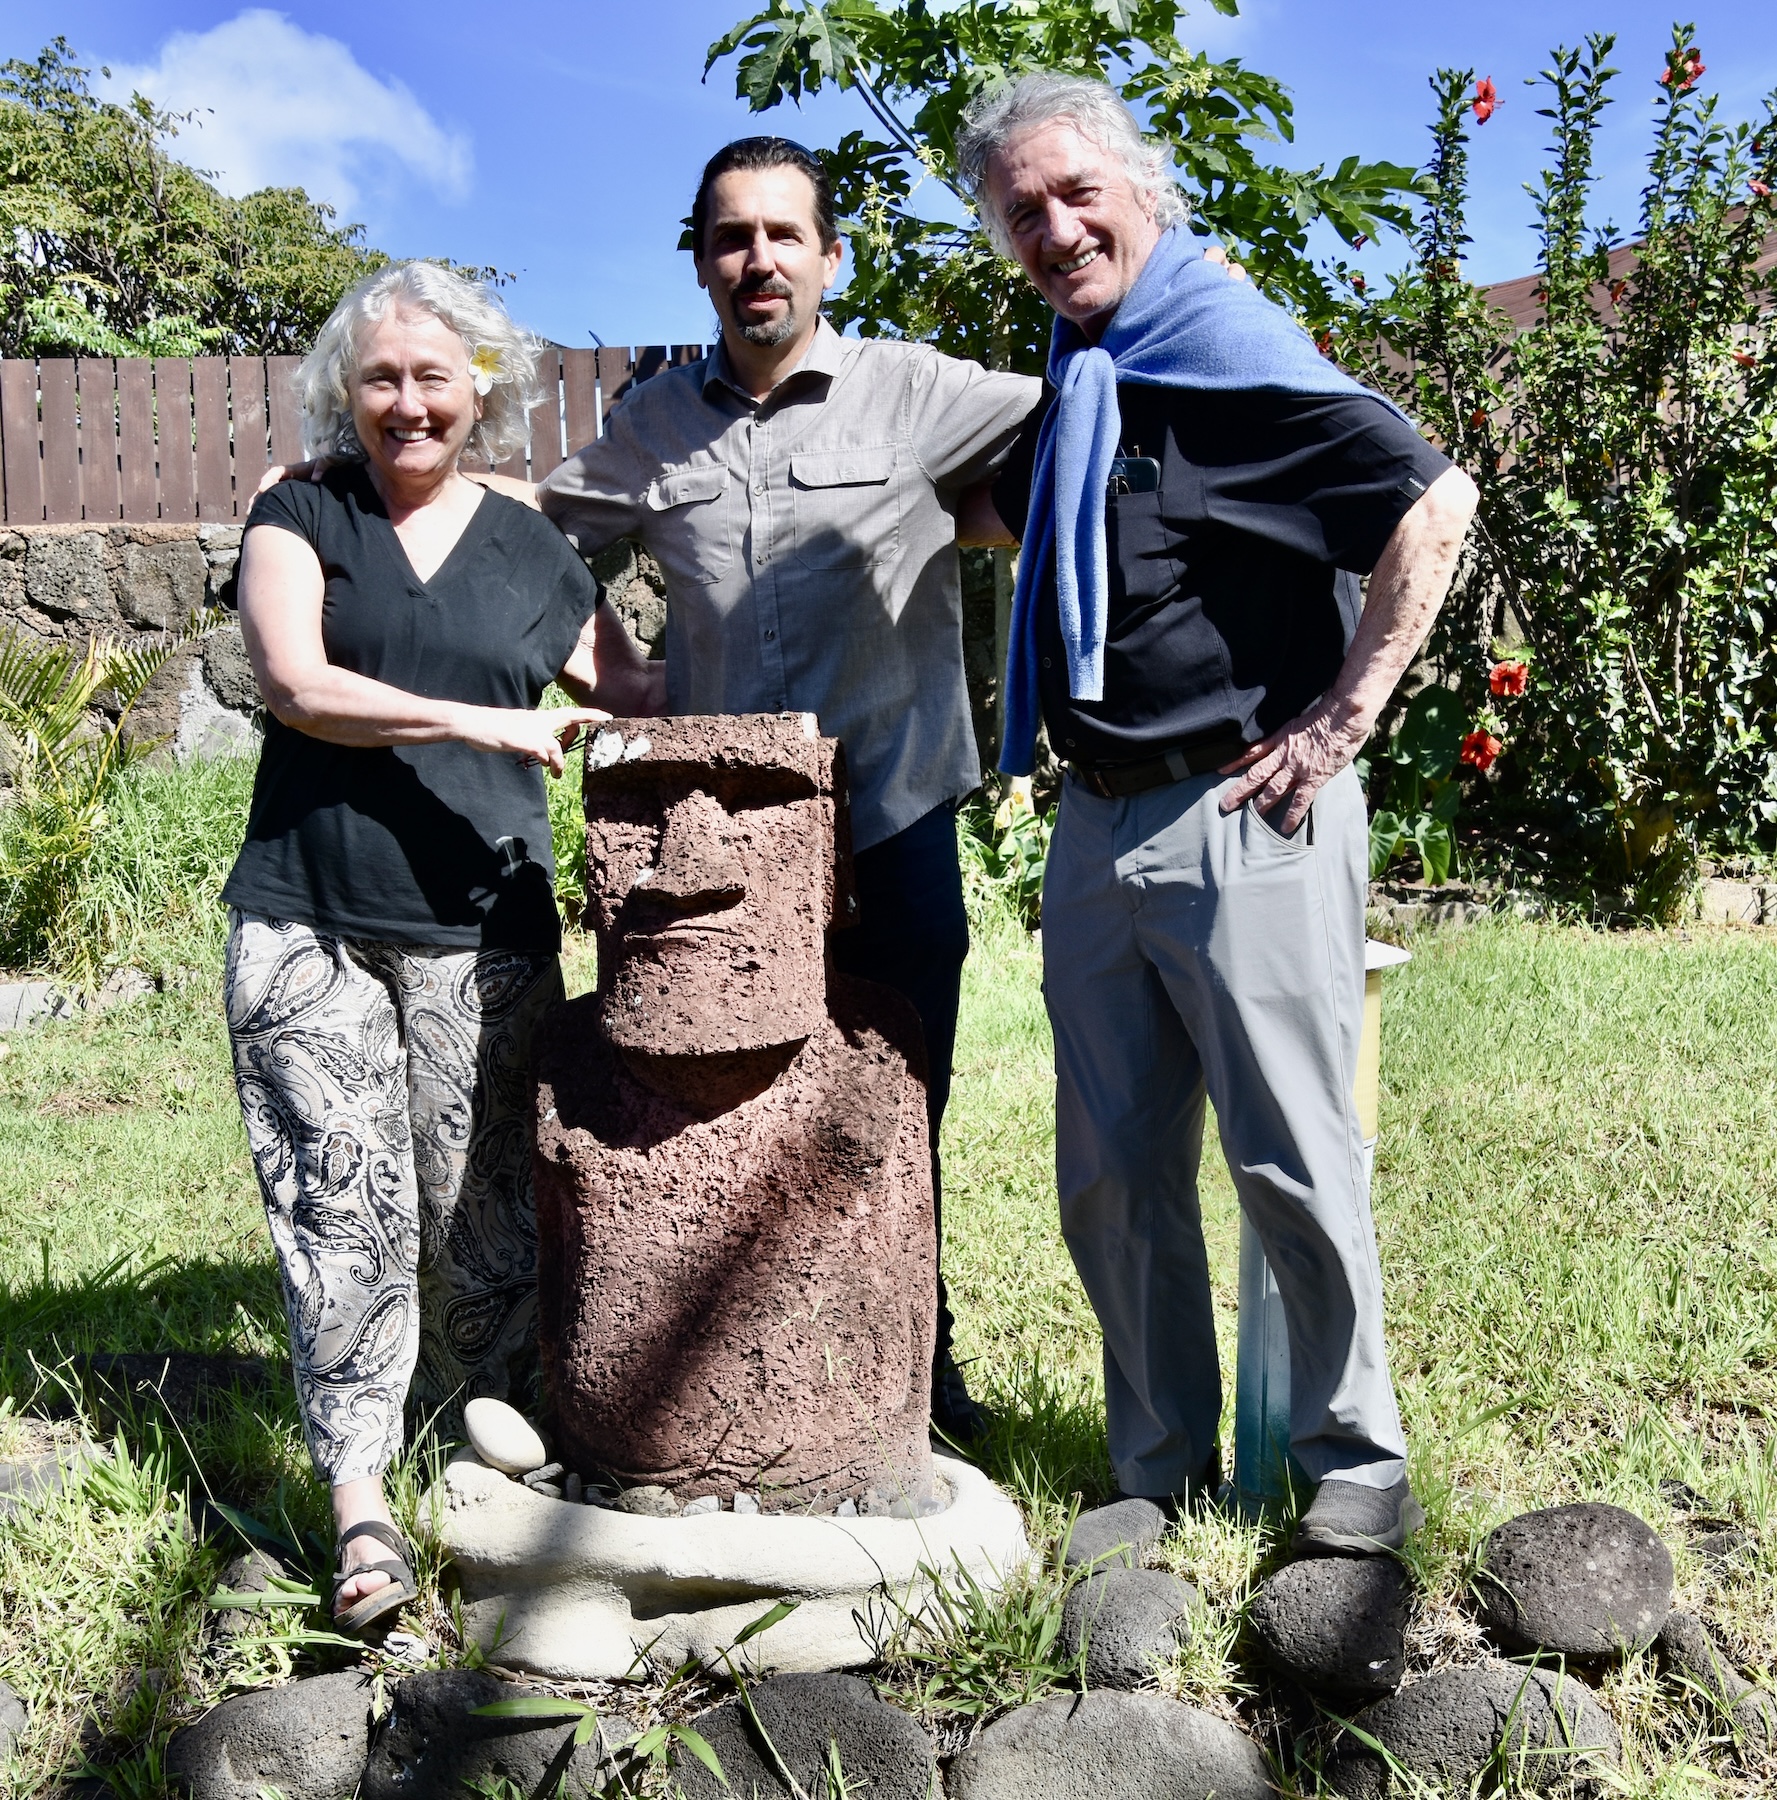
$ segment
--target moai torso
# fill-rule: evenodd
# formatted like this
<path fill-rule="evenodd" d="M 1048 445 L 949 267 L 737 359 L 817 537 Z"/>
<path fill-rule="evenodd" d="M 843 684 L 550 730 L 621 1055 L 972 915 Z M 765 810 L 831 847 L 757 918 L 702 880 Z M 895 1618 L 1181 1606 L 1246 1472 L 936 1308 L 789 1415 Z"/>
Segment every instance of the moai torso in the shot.
<path fill-rule="evenodd" d="M 593 741 L 586 780 L 591 908 L 600 939 L 600 991 L 554 1013 L 537 1048 L 541 1346 L 560 1453 L 570 1467 L 669 1487 L 682 1499 L 757 1490 L 766 1509 L 930 1496 L 932 1475 L 927 1428 L 937 1278 L 921 1044 L 913 1010 L 889 989 L 826 975 L 821 938 L 837 892 L 844 907 L 843 794 L 831 751 L 796 717 L 619 722 Z"/>

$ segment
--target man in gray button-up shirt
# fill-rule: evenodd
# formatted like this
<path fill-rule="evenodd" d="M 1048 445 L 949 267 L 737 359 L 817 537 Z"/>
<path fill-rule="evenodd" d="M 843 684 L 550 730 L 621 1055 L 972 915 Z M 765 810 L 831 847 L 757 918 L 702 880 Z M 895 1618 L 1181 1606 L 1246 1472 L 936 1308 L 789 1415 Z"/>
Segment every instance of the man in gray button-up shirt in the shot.
<path fill-rule="evenodd" d="M 667 582 L 666 711 L 679 714 L 809 711 L 844 745 L 850 781 L 859 921 L 833 942 L 840 969 L 897 987 L 918 1010 L 926 1040 L 935 1201 L 939 1195 L 938 1133 L 948 1092 L 967 925 L 955 844 L 954 803 L 980 783 L 962 657 L 957 511 L 965 490 L 996 473 L 1041 395 L 1041 383 L 944 356 L 925 345 L 841 338 L 820 316 L 820 299 L 842 256 L 825 174 L 817 158 L 782 138 L 751 138 L 729 146 L 707 165 L 692 213 L 698 275 L 722 321 L 722 343 L 706 362 L 656 375 L 613 410 L 606 435 L 561 465 L 538 490 L 542 509 L 589 554 L 620 537 L 637 537 L 658 560 Z M 950 1316 L 941 1279 L 932 1417 L 955 1440 L 973 1440 L 986 1424 L 950 1358 Z"/>
<path fill-rule="evenodd" d="M 538 492 L 543 509 L 589 553 L 624 535 L 642 540 L 667 579 L 666 709 L 675 714 L 811 711 L 846 746 L 856 849 L 867 850 L 979 785 L 980 773 L 964 679 L 955 513 L 958 492 L 994 473 L 1041 391 L 1035 379 L 991 373 L 918 344 L 843 338 L 817 315 L 806 352 L 758 399 L 723 341 L 705 362 L 660 373 L 615 409 L 606 435 L 560 466 Z"/>

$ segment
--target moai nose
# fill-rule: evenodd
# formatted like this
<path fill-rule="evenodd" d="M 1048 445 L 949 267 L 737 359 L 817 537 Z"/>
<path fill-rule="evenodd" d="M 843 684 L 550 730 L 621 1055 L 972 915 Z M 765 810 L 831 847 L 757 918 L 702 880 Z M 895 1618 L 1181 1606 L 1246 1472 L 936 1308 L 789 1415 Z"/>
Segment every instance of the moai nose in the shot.
<path fill-rule="evenodd" d="M 723 806 L 700 790 L 695 790 L 666 810 L 655 869 L 647 884 L 647 892 L 682 906 L 735 905 L 745 895 L 745 873 L 731 843 L 732 821 Z"/>

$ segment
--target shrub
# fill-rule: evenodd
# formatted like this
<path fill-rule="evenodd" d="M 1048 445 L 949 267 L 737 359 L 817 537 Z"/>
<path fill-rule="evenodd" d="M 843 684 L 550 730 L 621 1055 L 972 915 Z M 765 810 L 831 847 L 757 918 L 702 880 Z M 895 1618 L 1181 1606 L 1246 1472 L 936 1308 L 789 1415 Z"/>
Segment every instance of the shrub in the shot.
<path fill-rule="evenodd" d="M 0 813 L 0 964 L 30 965 L 49 962 L 89 984 L 99 969 L 99 947 L 79 923 L 78 896 L 99 846 L 119 776 L 144 750 L 123 735 L 128 715 L 151 679 L 181 645 L 209 628 L 209 622 L 195 617 L 189 631 L 129 643 L 93 638 L 82 650 L 66 644 L 38 644 L 13 632 L 0 644 L 0 762 L 12 784 Z M 115 716 L 98 724 L 94 709 L 107 700 Z"/>
<path fill-rule="evenodd" d="M 1439 109 L 1414 260 L 1385 295 L 1367 296 L 1356 274 L 1339 354 L 1424 422 L 1482 489 L 1471 561 L 1430 645 L 1437 673 L 1475 712 L 1489 705 L 1489 663 L 1527 642 L 1535 673 L 1495 725 L 1505 753 L 1491 795 L 1496 814 L 1515 813 L 1584 853 L 1588 884 L 1635 913 L 1665 913 L 1688 888 L 1700 849 L 1710 841 L 1769 847 L 1777 840 L 1777 664 L 1767 630 L 1777 613 L 1777 360 L 1770 273 L 1757 266 L 1777 214 L 1777 95 L 1762 126 L 1728 125 L 1696 84 L 1704 69 L 1688 26 L 1676 27 L 1664 65 L 1647 71 L 1657 110 L 1637 238 L 1628 258 L 1611 228 L 1590 223 L 1595 138 L 1610 96 L 1612 37 L 1589 37 L 1584 51 L 1558 50 L 1539 79 L 1553 131 L 1552 164 L 1533 193 L 1539 246 L 1536 320 L 1522 332 L 1461 274 L 1468 192 L 1468 119 L 1492 112 L 1471 71 L 1441 70 L 1432 82 Z"/>

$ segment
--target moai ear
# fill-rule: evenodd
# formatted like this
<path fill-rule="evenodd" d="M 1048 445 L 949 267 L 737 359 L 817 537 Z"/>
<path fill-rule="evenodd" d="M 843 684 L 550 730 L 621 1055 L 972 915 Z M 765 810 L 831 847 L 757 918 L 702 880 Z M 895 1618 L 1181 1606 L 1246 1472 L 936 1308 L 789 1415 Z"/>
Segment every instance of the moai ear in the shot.
<path fill-rule="evenodd" d="M 855 925 L 859 917 L 854 873 L 849 795 L 843 748 L 838 739 L 823 739 L 820 744 L 824 754 L 820 785 L 830 798 L 833 848 L 828 897 L 829 927 L 836 929 Z"/>

